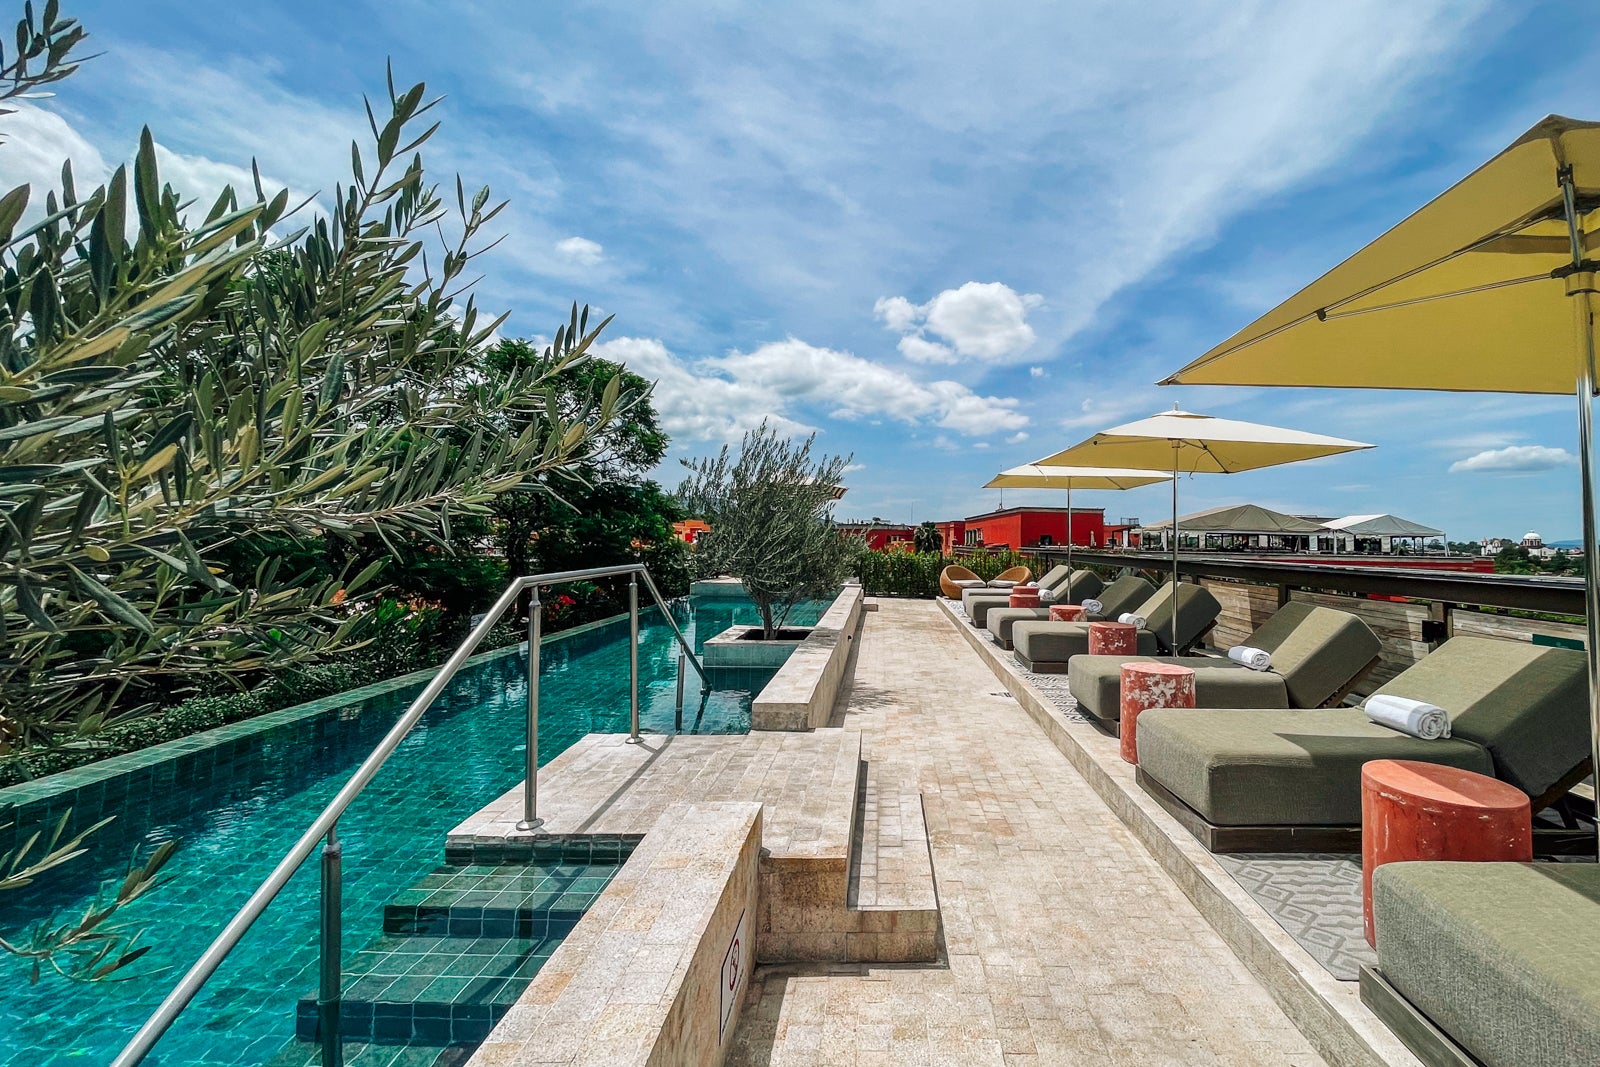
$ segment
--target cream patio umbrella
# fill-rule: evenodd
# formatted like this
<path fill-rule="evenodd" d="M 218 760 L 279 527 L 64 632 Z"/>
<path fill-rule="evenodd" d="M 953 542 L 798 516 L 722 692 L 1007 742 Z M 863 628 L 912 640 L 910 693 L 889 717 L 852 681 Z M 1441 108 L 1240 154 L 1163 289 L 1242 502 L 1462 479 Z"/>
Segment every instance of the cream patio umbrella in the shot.
<path fill-rule="evenodd" d="M 1130 489 L 1166 480 L 1171 476 L 1146 470 L 1096 467 L 1050 466 L 1039 464 L 1026 464 L 1003 471 L 985 484 L 984 488 L 1023 488 L 1062 489 L 1066 490 L 1067 528 L 1065 567 L 1071 572 L 1072 534 L 1072 508 L 1071 495 L 1073 488 L 1112 490 Z"/>
<path fill-rule="evenodd" d="M 1175 410 L 1103 431 L 1074 446 L 1038 461 L 1039 466 L 1099 463 L 1149 471 L 1172 471 L 1172 555 L 1174 596 L 1177 590 L 1179 541 L 1177 476 L 1182 473 L 1234 473 L 1374 447 L 1369 444 L 1295 430 L 1184 412 Z M 1176 652 L 1177 611 L 1173 612 L 1173 648 Z"/>
<path fill-rule="evenodd" d="M 1600 769 L 1600 575 L 1592 465 L 1592 408 L 1596 379 L 1595 296 L 1600 249 L 1600 124 L 1550 115 L 1465 178 L 1295 295 L 1161 383 L 1378 388 L 1558 394 L 1577 396 L 1586 584 L 1587 645 L 1593 766 Z"/>

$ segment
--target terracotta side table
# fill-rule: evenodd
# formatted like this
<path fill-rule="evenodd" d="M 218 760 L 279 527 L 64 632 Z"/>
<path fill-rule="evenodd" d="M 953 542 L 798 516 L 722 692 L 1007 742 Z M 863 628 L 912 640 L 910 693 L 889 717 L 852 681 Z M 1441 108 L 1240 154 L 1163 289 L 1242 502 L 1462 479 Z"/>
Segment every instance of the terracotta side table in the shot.
<path fill-rule="evenodd" d="M 1373 870 L 1384 863 L 1407 860 L 1498 861 L 1532 861 L 1531 808 L 1529 797 L 1513 786 L 1481 774 L 1419 761 L 1377 760 L 1364 764 L 1362 774 L 1363 905 L 1366 940 L 1375 946 L 1371 885 Z"/>
<path fill-rule="evenodd" d="M 1193 708 L 1196 702 L 1195 675 L 1193 669 L 1179 665 L 1155 662 L 1140 662 L 1123 664 L 1120 673 L 1120 755 L 1126 762 L 1137 764 L 1137 720 L 1141 711 L 1153 708 Z"/>
<path fill-rule="evenodd" d="M 1137 628 L 1131 624 L 1116 622 L 1089 622 L 1088 637 L 1088 653 L 1094 655 L 1137 655 Z"/>
<path fill-rule="evenodd" d="M 1075 622 L 1084 620 L 1085 610 L 1079 605 L 1054 604 L 1049 607 L 1049 616 L 1051 621 L 1058 621 Z"/>
<path fill-rule="evenodd" d="M 1010 593 L 1009 606 L 1013 608 L 1035 608 L 1040 606 L 1039 591 L 1038 587 L 1020 586 L 1014 586 Z"/>

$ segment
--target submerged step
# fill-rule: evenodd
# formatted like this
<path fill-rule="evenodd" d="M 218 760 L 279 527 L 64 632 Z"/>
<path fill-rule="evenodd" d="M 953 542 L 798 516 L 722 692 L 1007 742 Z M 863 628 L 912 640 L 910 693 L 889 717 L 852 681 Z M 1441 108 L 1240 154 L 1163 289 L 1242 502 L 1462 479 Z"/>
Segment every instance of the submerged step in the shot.
<path fill-rule="evenodd" d="M 436 1044 L 480 1042 L 517 999 L 560 942 L 560 938 L 490 938 L 400 937 L 385 935 L 351 957 L 347 964 L 340 1030 L 346 1038 L 366 1038 L 376 1043 L 411 1043 Z M 318 1036 L 318 1010 L 315 995 L 300 999 L 296 1014 L 296 1037 L 312 1041 Z"/>
<path fill-rule="evenodd" d="M 351 1067 L 441 1067 L 461 1067 L 469 1061 L 475 1049 L 475 1045 L 415 1045 L 407 1046 L 379 1045 L 361 1041 L 345 1040 L 343 1044 L 344 1062 Z M 289 1042 L 267 1063 L 265 1067 L 322 1067 L 320 1043 L 313 1041 L 296 1039 Z"/>
<path fill-rule="evenodd" d="M 565 863 L 544 867 L 478 866 L 440 867 L 384 907 L 383 929 L 386 934 L 432 937 L 504 937 L 535 938 L 566 935 L 619 869 L 615 862 L 603 863 Z"/>

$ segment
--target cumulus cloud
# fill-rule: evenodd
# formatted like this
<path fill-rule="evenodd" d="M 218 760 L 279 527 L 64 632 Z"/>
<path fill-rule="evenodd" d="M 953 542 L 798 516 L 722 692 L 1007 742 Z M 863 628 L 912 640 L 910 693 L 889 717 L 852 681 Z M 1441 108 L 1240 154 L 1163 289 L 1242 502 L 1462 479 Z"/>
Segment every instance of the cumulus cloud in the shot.
<path fill-rule="evenodd" d="M 1030 377 L 1037 379 L 1042 378 L 1047 376 L 1047 370 L 1042 366 L 1030 366 L 1029 371 Z"/>
<path fill-rule="evenodd" d="M 964 358 L 989 362 L 1002 362 L 1030 348 L 1038 338 L 1026 319 L 1029 311 L 1041 305 L 1044 299 L 1037 294 L 1019 294 L 1003 283 L 970 281 L 955 289 L 944 290 L 923 305 L 915 305 L 902 296 L 877 299 L 873 310 L 887 328 L 903 334 L 898 349 L 911 361 L 929 363 L 958 363 Z"/>
<path fill-rule="evenodd" d="M 598 265 L 603 260 L 603 245 L 579 236 L 572 236 L 556 242 L 555 249 L 559 255 L 570 262 L 579 266 L 590 267 Z"/>
<path fill-rule="evenodd" d="M 1450 472 L 1498 473 L 1505 472 L 1526 472 L 1547 470 L 1574 463 L 1577 457 L 1563 449 L 1537 445 L 1516 445 L 1497 449 L 1489 449 L 1453 463 L 1449 468 Z"/>
<path fill-rule="evenodd" d="M 672 434 L 695 440 L 728 440 L 767 419 L 786 433 L 808 432 L 802 409 L 819 410 L 833 419 L 885 418 L 911 425 L 932 425 L 972 437 L 1019 430 L 1029 422 L 1015 398 L 979 395 L 960 383 L 949 381 L 922 382 L 905 373 L 843 351 L 816 346 L 792 338 L 689 363 L 670 352 L 659 339 L 617 338 L 595 346 L 596 355 L 626 364 L 633 371 L 657 382 L 654 399 L 664 427 Z"/>

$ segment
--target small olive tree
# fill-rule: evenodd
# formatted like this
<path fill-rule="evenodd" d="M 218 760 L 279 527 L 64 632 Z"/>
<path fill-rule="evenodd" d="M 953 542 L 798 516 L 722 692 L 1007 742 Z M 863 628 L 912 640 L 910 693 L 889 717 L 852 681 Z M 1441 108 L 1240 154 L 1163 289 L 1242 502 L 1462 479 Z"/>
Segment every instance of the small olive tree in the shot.
<path fill-rule="evenodd" d="M 780 435 L 765 422 L 743 436 L 736 459 L 725 445 L 716 456 L 683 463 L 692 472 L 677 491 L 686 513 L 703 519 L 712 528 L 697 541 L 693 569 L 700 576 L 726 575 L 740 579 L 760 613 L 764 640 L 774 638 L 797 602 L 830 594 L 848 575 L 852 544 L 833 524 L 832 510 L 849 457 L 812 456 L 815 435 L 798 444 Z"/>

